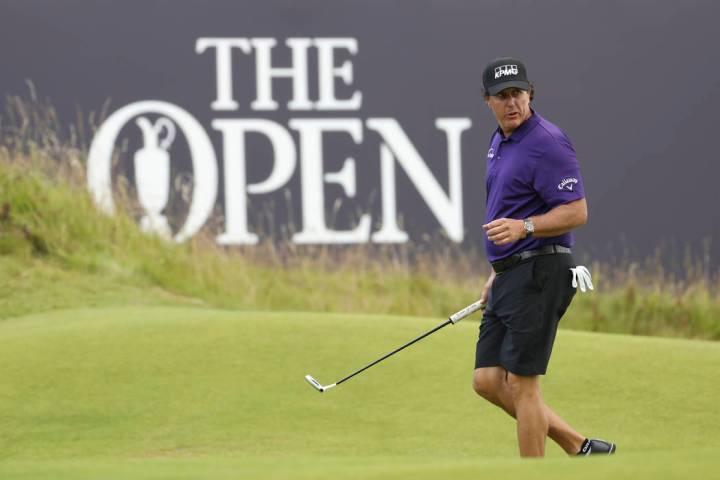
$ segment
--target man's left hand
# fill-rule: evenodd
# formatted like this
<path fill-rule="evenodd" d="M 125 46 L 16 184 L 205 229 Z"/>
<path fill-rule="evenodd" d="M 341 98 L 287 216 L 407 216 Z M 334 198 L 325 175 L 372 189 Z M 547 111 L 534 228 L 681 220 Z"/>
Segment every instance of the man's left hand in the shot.
<path fill-rule="evenodd" d="M 526 234 L 523 221 L 514 219 L 501 218 L 484 225 L 483 226 L 488 239 L 498 246 L 507 245 L 515 242 L 521 239 L 525 238 Z"/>

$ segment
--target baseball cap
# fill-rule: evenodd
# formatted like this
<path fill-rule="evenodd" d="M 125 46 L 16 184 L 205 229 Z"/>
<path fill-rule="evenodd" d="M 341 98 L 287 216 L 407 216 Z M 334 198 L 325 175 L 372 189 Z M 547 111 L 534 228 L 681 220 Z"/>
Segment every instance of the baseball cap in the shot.
<path fill-rule="evenodd" d="M 486 92 L 490 95 L 495 95 L 504 89 L 509 88 L 519 88 L 527 91 L 531 90 L 524 64 L 520 60 L 510 57 L 502 57 L 493 61 L 486 66 L 483 75 L 483 86 Z"/>

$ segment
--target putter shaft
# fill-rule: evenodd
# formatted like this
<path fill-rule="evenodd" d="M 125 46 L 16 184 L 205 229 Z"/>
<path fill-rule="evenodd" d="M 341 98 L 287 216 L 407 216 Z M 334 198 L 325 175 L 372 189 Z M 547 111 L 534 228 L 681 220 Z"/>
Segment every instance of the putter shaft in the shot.
<path fill-rule="evenodd" d="M 420 336 L 412 340 L 400 347 L 354 372 L 340 380 L 335 383 L 338 385 L 379 363 L 391 356 L 419 341 L 437 331 L 443 328 L 449 324 L 454 323 L 449 319 L 445 321 L 445 322 Z"/>
<path fill-rule="evenodd" d="M 346 381 L 399 352 L 450 324 L 454 324 L 462 319 L 478 310 L 482 309 L 484 305 L 481 301 L 477 301 L 452 315 L 444 322 L 431 330 L 410 341 L 398 348 L 343 378 L 335 383 L 325 386 L 321 384 L 310 375 L 306 375 L 305 379 L 315 388 L 319 391 L 323 392 L 338 385 Z"/>

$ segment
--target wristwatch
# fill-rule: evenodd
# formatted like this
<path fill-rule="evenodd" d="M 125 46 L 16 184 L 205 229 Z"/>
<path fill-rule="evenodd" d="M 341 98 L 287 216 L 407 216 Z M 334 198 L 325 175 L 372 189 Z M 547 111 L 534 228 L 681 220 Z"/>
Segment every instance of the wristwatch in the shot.
<path fill-rule="evenodd" d="M 526 237 L 532 236 L 535 230 L 535 227 L 533 221 L 529 218 L 527 218 L 523 220 L 524 228 L 526 235 Z"/>

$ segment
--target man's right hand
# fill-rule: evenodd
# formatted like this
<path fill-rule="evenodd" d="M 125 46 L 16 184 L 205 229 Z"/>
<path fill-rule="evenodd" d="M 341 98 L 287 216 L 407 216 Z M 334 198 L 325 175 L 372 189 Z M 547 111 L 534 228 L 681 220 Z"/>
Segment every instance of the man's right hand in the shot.
<path fill-rule="evenodd" d="M 491 286 L 496 276 L 495 272 L 492 271 L 482 290 L 480 297 L 480 302 L 481 300 L 482 305 L 481 309 L 484 310 L 487 304 L 488 299 Z"/>

